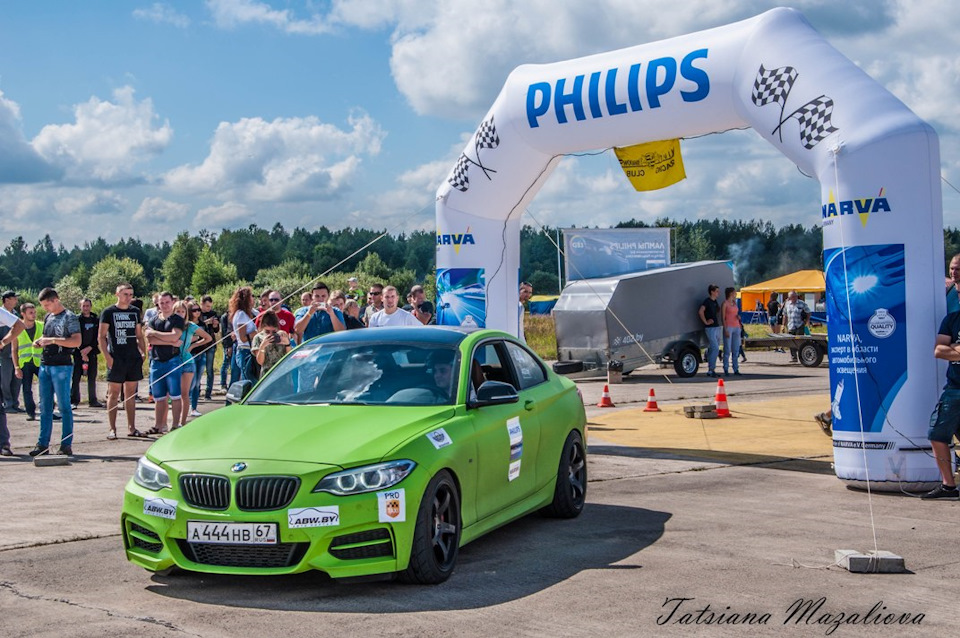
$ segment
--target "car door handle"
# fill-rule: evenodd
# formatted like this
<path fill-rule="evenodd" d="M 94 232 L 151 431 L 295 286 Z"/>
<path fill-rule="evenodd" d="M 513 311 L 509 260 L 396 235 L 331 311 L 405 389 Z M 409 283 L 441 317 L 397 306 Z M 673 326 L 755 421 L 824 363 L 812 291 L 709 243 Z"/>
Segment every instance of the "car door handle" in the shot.
<path fill-rule="evenodd" d="M 535 402 L 532 400 L 526 400 L 524 404 L 524 409 L 528 411 L 532 411 L 533 410 L 535 406 Z"/>

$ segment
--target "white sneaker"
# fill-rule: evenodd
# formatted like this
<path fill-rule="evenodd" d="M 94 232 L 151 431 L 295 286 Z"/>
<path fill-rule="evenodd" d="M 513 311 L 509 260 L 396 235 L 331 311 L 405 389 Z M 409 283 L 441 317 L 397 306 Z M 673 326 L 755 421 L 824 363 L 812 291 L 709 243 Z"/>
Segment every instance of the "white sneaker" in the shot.
<path fill-rule="evenodd" d="M 193 410 L 188 414 L 192 417 L 197 417 L 201 416 L 201 413 L 197 410 Z"/>

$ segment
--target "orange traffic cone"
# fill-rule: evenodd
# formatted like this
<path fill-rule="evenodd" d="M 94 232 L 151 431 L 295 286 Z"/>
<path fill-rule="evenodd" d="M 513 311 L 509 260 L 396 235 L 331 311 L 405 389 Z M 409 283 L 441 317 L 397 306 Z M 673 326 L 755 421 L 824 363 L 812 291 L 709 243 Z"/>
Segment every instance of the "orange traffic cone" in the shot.
<path fill-rule="evenodd" d="M 610 397 L 608 384 L 605 384 L 603 388 L 602 396 L 597 406 L 601 408 L 614 407 L 615 406 Z"/>
<path fill-rule="evenodd" d="M 717 418 L 733 417 L 728 407 L 728 406 L 724 383 L 722 378 L 719 378 L 715 398 L 716 412 Z"/>
<path fill-rule="evenodd" d="M 648 399 L 646 403 L 646 406 L 643 411 L 648 412 L 660 412 L 661 410 L 658 406 L 653 387 L 650 390 Z"/>

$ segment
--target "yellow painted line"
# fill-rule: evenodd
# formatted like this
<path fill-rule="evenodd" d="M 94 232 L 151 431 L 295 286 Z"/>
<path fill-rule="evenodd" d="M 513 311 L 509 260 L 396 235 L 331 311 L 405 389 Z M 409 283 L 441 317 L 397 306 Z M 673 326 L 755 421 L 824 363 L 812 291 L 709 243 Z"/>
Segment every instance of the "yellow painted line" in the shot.
<path fill-rule="evenodd" d="M 588 424 L 588 431 L 592 439 L 626 446 L 652 449 L 676 454 L 700 456 L 727 462 L 750 463 L 777 458 L 800 458 L 833 457 L 832 440 L 824 435 L 812 416 L 829 407 L 829 394 L 800 396 L 760 401 L 743 401 L 728 397 L 728 404 L 734 418 L 700 420 L 685 417 L 683 405 L 702 405 L 710 402 L 686 402 L 668 405 L 658 402 L 663 412 L 644 412 L 642 408 L 616 411 L 591 418 Z"/>

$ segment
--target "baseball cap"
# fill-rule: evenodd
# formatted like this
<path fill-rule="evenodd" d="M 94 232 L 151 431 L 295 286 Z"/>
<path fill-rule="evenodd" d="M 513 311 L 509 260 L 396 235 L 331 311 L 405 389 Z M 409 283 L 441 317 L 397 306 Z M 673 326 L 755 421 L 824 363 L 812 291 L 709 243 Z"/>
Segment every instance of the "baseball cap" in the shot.
<path fill-rule="evenodd" d="M 19 296 L 15 291 L 11 290 L 8 290 L 2 293 L 2 299 L 5 300 L 9 298 L 19 297 Z"/>
<path fill-rule="evenodd" d="M 350 282 L 358 282 L 358 279 L 355 277 L 349 277 L 347 281 Z"/>
<path fill-rule="evenodd" d="M 433 314 L 435 310 L 434 305 L 429 301 L 425 301 L 420 303 L 417 307 L 420 312 Z"/>

